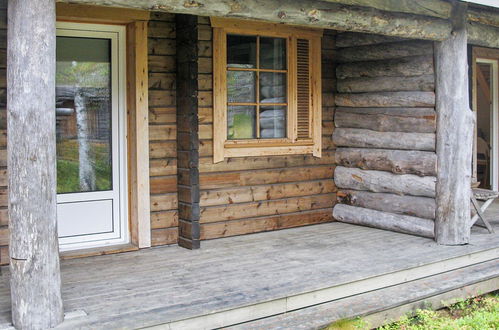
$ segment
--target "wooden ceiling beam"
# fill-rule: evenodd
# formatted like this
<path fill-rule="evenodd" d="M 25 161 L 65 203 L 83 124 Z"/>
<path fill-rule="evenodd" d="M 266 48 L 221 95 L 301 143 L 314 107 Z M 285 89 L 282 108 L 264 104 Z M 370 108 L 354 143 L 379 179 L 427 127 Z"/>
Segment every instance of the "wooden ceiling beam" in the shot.
<path fill-rule="evenodd" d="M 410 0 L 324 0 L 328 2 L 346 5 L 368 7 L 390 12 L 398 12 L 419 15 L 442 18 L 446 19 L 450 17 L 452 6 L 450 2 L 439 0 L 416 0 L 418 1 Z"/>
<path fill-rule="evenodd" d="M 451 24 L 447 19 L 379 10 L 371 7 L 350 6 L 329 1 L 309 0 L 305 2 L 292 0 L 269 1 L 255 0 L 236 1 L 232 0 L 153 0 L 147 1 L 125 0 L 57 0 L 61 2 L 68 2 L 82 4 L 107 6 L 188 14 L 203 16 L 228 17 L 291 24 L 295 25 L 358 32 L 372 33 L 398 37 L 434 40 L 444 40 L 450 36 Z M 406 4 L 413 1 L 405 0 L 402 2 Z M 400 0 L 386 1 L 396 3 Z M 424 4 L 429 0 L 423 0 Z"/>
<path fill-rule="evenodd" d="M 477 23 L 499 27 L 499 10 L 492 8 L 487 8 L 487 10 L 475 8 L 469 8 L 467 13 L 469 22 L 477 22 Z"/>

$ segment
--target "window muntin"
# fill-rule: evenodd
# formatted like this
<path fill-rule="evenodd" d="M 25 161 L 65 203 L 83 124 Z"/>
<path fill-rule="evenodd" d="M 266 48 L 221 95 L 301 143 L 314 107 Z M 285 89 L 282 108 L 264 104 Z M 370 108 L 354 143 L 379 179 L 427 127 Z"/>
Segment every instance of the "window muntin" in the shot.
<path fill-rule="evenodd" d="M 226 67 L 227 73 L 227 140 L 256 139 L 271 139 L 287 137 L 286 125 L 288 104 L 287 38 L 227 34 L 227 63 Z"/>

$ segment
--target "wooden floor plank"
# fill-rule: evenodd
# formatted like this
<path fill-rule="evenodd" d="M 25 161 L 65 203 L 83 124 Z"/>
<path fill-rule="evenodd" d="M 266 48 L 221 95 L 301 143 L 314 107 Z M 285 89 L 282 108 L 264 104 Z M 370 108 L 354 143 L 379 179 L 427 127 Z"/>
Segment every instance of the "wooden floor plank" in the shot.
<path fill-rule="evenodd" d="M 438 246 L 431 240 L 418 237 L 340 223 L 329 223 L 307 227 L 206 241 L 200 250 L 191 251 L 175 246 L 152 248 L 128 253 L 62 261 L 63 296 L 66 311 L 84 310 L 88 316 L 65 322 L 63 328 L 89 327 L 93 328 L 142 327 L 163 323 L 264 302 L 278 301 L 284 297 L 289 297 L 385 275 L 465 256 L 472 255 L 499 248 L 499 234 L 491 235 L 483 228 L 473 228 L 472 245 L 453 247 Z M 0 278 L 0 324 L 9 323 L 9 306 L 8 269 L 4 268 Z M 499 228 L 499 206 L 490 206 L 488 215 L 494 227 Z"/>

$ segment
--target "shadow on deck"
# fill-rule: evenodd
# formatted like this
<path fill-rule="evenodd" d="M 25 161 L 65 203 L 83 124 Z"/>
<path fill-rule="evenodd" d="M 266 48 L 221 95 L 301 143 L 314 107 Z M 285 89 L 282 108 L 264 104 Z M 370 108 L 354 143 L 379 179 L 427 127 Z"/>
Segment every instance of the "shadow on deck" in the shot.
<path fill-rule="evenodd" d="M 421 282 L 426 291 L 413 288 L 405 291 L 420 291 L 421 295 L 439 294 L 467 286 L 457 278 L 465 278 L 459 274 L 449 275 L 451 271 L 460 271 L 464 274 L 475 274 L 467 284 L 493 280 L 492 286 L 499 286 L 499 203 L 489 210 L 497 234 L 488 234 L 485 229 L 474 227 L 471 245 L 452 247 L 439 246 L 432 240 L 380 230 L 339 223 L 333 223 L 202 242 L 202 250 L 191 251 L 175 246 L 161 247 L 120 254 L 62 261 L 63 297 L 66 312 L 85 312 L 82 316 L 67 319 L 61 327 L 66 329 L 85 328 L 98 329 L 147 327 L 163 324 L 165 329 L 198 329 L 228 326 L 250 321 L 256 322 L 239 326 L 271 328 L 273 322 L 285 324 L 293 321 L 288 317 L 302 312 L 302 328 L 321 325 L 313 323 L 332 321 L 336 318 L 380 311 L 389 299 L 380 300 L 380 296 L 362 296 L 382 289 L 391 290 L 400 295 L 405 289 L 399 286 L 437 276 L 446 276 L 436 291 L 428 291 L 430 286 Z M 10 323 L 10 304 L 7 267 L 0 279 L 0 328 Z M 353 301 L 354 297 L 363 297 L 360 301 L 364 303 L 371 301 L 371 307 L 366 306 L 363 311 L 354 309 L 360 303 Z M 331 302 L 336 303 L 334 316 L 327 308 Z M 308 309 L 311 322 L 305 321 Z M 465 269 L 475 264 L 473 272 Z M 343 312 L 339 307 L 343 300 Z M 321 312 L 324 320 L 319 318 Z"/>

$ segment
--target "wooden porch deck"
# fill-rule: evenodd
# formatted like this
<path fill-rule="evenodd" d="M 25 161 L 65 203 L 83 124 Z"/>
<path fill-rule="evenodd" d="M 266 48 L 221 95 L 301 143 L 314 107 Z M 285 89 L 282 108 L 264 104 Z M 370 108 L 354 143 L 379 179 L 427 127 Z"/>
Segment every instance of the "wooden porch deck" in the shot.
<path fill-rule="evenodd" d="M 418 280 L 471 265 L 482 264 L 488 267 L 488 279 L 499 278 L 499 216 L 491 220 L 497 234 L 489 235 L 485 229 L 473 228 L 472 245 L 452 247 L 439 246 L 429 239 L 340 223 L 332 223 L 203 242 L 201 250 L 190 251 L 176 246 L 162 247 L 114 255 L 62 261 L 63 295 L 65 311 L 79 316 L 64 321 L 60 329 L 85 329 L 140 328 L 161 325 L 161 329 L 197 329 L 222 327 L 299 310 L 319 304 L 325 304 L 386 287 Z M 8 268 L 4 268 L 0 280 L 0 329 L 10 326 L 10 303 L 8 281 Z M 499 215 L 499 205 L 491 207 L 489 214 Z"/>

